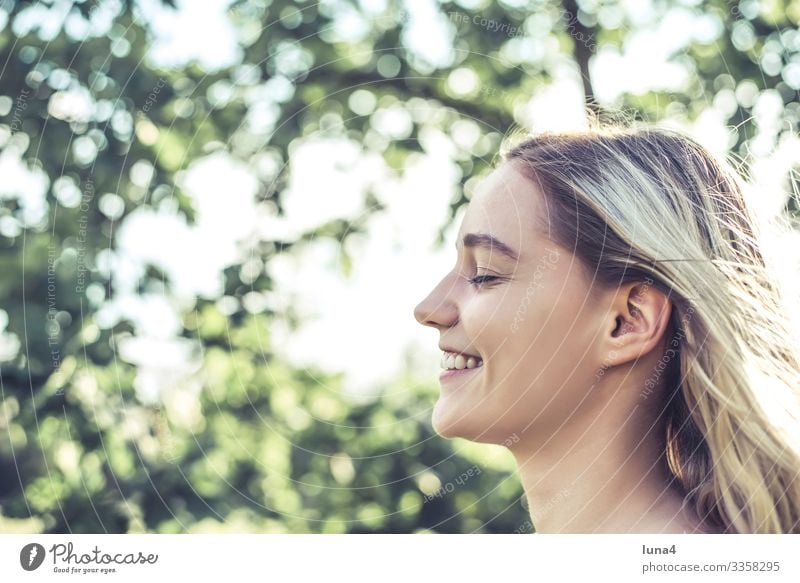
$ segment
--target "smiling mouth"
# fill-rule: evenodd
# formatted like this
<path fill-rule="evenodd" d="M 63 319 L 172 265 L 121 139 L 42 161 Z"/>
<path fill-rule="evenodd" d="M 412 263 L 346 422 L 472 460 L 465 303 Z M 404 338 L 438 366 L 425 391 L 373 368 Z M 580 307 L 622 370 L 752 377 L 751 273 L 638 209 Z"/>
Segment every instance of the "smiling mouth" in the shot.
<path fill-rule="evenodd" d="M 483 359 L 477 356 L 460 354 L 445 351 L 442 353 L 441 366 L 444 369 L 439 377 L 440 381 L 462 377 L 472 376 L 483 368 Z"/>
<path fill-rule="evenodd" d="M 454 369 L 449 369 L 443 370 L 438 379 L 441 381 L 458 377 L 463 377 L 472 376 L 482 370 L 483 366 L 478 366 L 474 368 Z"/>
<path fill-rule="evenodd" d="M 483 366 L 483 359 L 477 356 L 448 352 L 443 350 L 440 363 L 441 368 L 448 370 L 463 370 L 467 369 L 472 370 Z"/>

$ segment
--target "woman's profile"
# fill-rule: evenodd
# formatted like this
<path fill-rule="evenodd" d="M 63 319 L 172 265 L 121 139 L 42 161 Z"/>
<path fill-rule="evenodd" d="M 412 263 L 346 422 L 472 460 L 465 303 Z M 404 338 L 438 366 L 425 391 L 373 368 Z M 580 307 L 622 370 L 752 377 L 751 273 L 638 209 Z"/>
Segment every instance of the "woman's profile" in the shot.
<path fill-rule="evenodd" d="M 625 533 L 800 533 L 800 450 L 798 404 L 800 369 L 797 340 L 782 303 L 786 299 L 771 276 L 754 216 L 743 195 L 744 183 L 737 170 L 679 131 L 652 126 L 593 125 L 585 131 L 532 135 L 503 153 L 500 162 L 473 192 L 458 234 L 456 264 L 414 309 L 417 321 L 438 330 L 442 361 L 441 391 L 431 419 L 439 436 L 506 445 L 515 458 L 536 532 Z"/>

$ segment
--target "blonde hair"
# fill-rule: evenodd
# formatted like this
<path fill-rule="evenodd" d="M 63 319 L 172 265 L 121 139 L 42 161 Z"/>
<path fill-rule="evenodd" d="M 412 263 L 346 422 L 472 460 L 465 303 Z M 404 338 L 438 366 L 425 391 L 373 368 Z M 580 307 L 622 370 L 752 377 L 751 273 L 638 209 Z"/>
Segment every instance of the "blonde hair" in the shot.
<path fill-rule="evenodd" d="M 800 386 L 800 354 L 783 304 L 786 298 L 771 278 L 757 226 L 743 196 L 745 183 L 735 168 L 677 130 L 651 126 L 602 125 L 592 120 L 588 130 L 541 134 L 529 137 L 501 154 L 503 162 L 515 164 L 545 192 L 552 238 L 575 253 L 596 283 L 613 287 L 635 281 L 648 281 L 673 302 L 667 337 L 676 348 L 663 376 L 663 391 L 657 394 L 667 468 L 682 487 L 684 498 L 704 521 L 727 533 L 800 533 L 800 417 L 797 391 Z"/>

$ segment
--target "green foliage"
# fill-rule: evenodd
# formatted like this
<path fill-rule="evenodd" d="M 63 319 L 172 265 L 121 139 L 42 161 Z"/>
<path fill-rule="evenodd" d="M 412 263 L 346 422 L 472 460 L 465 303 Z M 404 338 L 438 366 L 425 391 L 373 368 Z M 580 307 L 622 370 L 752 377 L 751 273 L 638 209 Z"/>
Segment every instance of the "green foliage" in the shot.
<path fill-rule="evenodd" d="M 434 383 L 420 387 L 413 377 L 396 379 L 380 399 L 358 404 L 345 398 L 342 377 L 292 368 L 273 355 L 271 327 L 278 316 L 292 321 L 292 313 L 220 311 L 213 300 L 201 299 L 183 315 L 183 337 L 198 341 L 203 349 L 201 371 L 172 387 L 157 403 L 145 401 L 135 389 L 137 367 L 117 357 L 117 348 L 135 329 L 126 319 L 106 327 L 97 312 L 115 293 L 115 283 L 102 266 L 105 250 L 114 249 L 117 229 L 134 210 L 174 203 L 191 224 L 197 210 L 180 185 L 180 172 L 209 152 L 224 150 L 254 169 L 269 161 L 282 170 L 297 140 L 311 135 L 346 136 L 379 154 L 400 174 L 409 156 L 424 150 L 420 136 L 434 128 L 450 137 L 460 121 L 477 127 L 475 143 L 456 147 L 463 182 L 488 169 L 502 137 L 518 124 L 519 106 L 553 78 L 555 57 L 570 58 L 585 69 L 585 55 L 562 21 L 550 28 L 547 21 L 572 2 L 537 1 L 532 11 L 497 2 L 473 9 L 442 1 L 440 8 L 454 26 L 454 62 L 437 68 L 403 48 L 402 33 L 408 17 L 399 5 L 371 18 L 364 37 L 347 40 L 332 33 L 337 11 L 347 2 L 304 3 L 287 0 L 241 0 L 232 4 L 228 13 L 239 33 L 242 61 L 212 72 L 195 63 L 161 70 L 146 57 L 152 33 L 132 2 L 124 2 L 105 29 L 84 39 L 62 25 L 52 35 L 45 26 L 22 30 L 15 26 L 35 10 L 51 10 L 45 3 L 0 3 L 0 63 L 0 144 L 4 161 L 17 161 L 43 183 L 45 210 L 40 218 L 22 203 L 18 185 L 6 182 L 0 197 L 0 301 L 9 321 L 3 334 L 22 343 L 16 354 L 0 364 L 0 523 L 1 532 L 510 532 L 523 529 L 527 517 L 510 454 L 502 448 L 441 439 L 430 428 L 430 409 L 437 395 Z M 693 43 L 682 56 L 697 73 L 688 94 L 624 95 L 619 103 L 649 120 L 673 114 L 693 119 L 719 93 L 751 78 L 758 91 L 776 90 L 784 103 L 781 133 L 797 127 L 797 76 L 774 68 L 764 75 L 762 56 L 770 50 L 786 63 L 797 60 L 800 2 L 773 2 L 771 12 L 731 9 L 731 3 L 712 0 L 699 3 L 695 10 L 718 16 L 724 28 L 718 44 Z M 635 26 L 627 21 L 604 29 L 590 8 L 610 3 L 582 3 L 586 29 L 611 47 L 621 47 Z M 407 108 L 414 122 L 406 136 L 387 136 L 375 127 L 372 110 L 393 106 Z M 269 294 L 273 283 L 261 273 L 254 281 L 242 281 L 240 264 L 225 269 L 225 295 L 240 299 L 253 288 Z M 739 126 L 736 147 L 744 153 L 754 129 L 753 100 L 742 97 L 728 119 Z M 280 93 L 274 125 L 242 123 L 258 104 L 257 87 Z M 547 56 L 528 58 L 521 33 L 510 36 L 475 23 L 475 15 L 545 39 Z M 259 177 L 260 196 L 280 213 L 286 173 L 265 171 Z M 326 237 L 340 242 L 360 231 L 347 221 L 332 221 L 299 239 Z M 69 19 L 96 19 L 115 3 L 87 1 L 74 4 Z M 262 262 L 293 250 L 294 242 L 275 240 L 258 245 Z M 460 93 L 449 82 L 455 71 L 471 70 L 479 82 Z M 72 111 L 65 101 L 66 90 L 83 95 L 91 105 L 88 116 Z M 144 276 L 140 289 L 171 284 L 155 267 Z M 450 206 L 453 213 L 468 200 L 462 188 Z M 367 194 L 368 209 L 383 211 L 372 193 Z M 145 181 L 136 173 L 143 168 L 153 170 Z M 351 264 L 342 244 L 342 265 Z"/>

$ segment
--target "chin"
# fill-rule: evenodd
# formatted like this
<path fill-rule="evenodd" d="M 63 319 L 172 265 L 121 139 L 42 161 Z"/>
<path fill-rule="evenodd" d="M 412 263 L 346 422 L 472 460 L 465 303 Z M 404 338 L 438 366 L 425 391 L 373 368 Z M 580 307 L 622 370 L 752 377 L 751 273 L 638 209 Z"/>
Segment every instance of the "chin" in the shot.
<path fill-rule="evenodd" d="M 488 429 L 492 424 L 492 420 L 483 418 L 477 418 L 473 415 L 455 410 L 440 399 L 435 405 L 432 416 L 432 425 L 435 432 L 440 436 L 447 439 L 460 438 L 478 443 L 495 444 L 501 444 L 507 439 L 508 434 L 499 435 L 503 431 L 495 427 Z"/>
<path fill-rule="evenodd" d="M 447 439 L 458 438 L 472 439 L 470 428 L 471 423 L 468 416 L 454 411 L 452 407 L 448 407 L 446 403 L 440 398 L 435 404 L 432 415 L 432 425 L 435 432 L 440 436 Z"/>
<path fill-rule="evenodd" d="M 458 437 L 477 443 L 510 446 L 520 441 L 521 430 L 515 430 L 513 424 L 505 424 L 512 428 L 507 429 L 495 420 L 472 416 L 468 413 L 459 412 L 454 407 L 449 407 L 440 399 L 433 408 L 433 414 L 431 418 L 433 429 L 440 437 L 451 439 Z"/>

